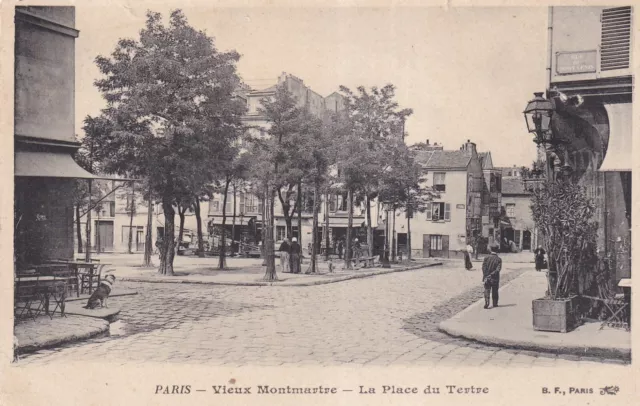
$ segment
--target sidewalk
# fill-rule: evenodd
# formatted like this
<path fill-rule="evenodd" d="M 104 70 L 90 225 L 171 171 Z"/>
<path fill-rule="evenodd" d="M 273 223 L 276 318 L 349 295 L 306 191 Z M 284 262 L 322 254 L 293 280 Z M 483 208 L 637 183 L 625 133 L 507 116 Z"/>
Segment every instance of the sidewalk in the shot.
<path fill-rule="evenodd" d="M 301 274 L 281 273 L 277 263 L 277 282 L 262 281 L 266 268 L 260 264 L 244 268 L 233 268 L 221 271 L 214 268 L 197 268 L 188 270 L 183 267 L 173 276 L 159 275 L 156 269 L 148 269 L 128 267 L 118 267 L 113 274 L 122 281 L 161 283 L 184 283 L 239 286 L 310 286 L 333 283 L 385 274 L 419 269 L 443 264 L 438 261 L 422 261 L 409 264 L 395 264 L 388 268 L 376 267 L 372 268 L 346 269 L 339 268 L 330 273 L 325 262 L 318 262 L 319 268 L 315 274 L 304 274 L 308 267 L 308 263 L 303 263 Z"/>
<path fill-rule="evenodd" d="M 598 357 L 615 358 L 630 360 L 631 354 L 631 335 L 628 331 L 606 327 L 600 331 L 600 323 L 587 323 L 568 333 L 561 333 L 534 331 L 532 323 L 532 300 L 543 297 L 546 287 L 546 278 L 543 272 L 529 271 L 500 289 L 500 304 L 498 308 L 484 309 L 484 299 L 480 300 L 450 319 L 440 323 L 439 329 L 453 336 L 465 338 L 488 344 L 529 350 Z"/>
<path fill-rule="evenodd" d="M 15 351 L 19 355 L 74 342 L 81 341 L 94 337 L 109 334 L 110 323 L 116 320 L 120 311 L 119 307 L 101 308 L 90 310 L 83 308 L 89 296 L 83 293 L 80 297 L 72 296 L 67 299 L 65 312 L 67 317 L 62 317 L 57 311 L 52 318 L 46 315 L 41 315 L 34 320 L 28 319 L 19 321 L 14 328 Z M 136 291 L 120 288 L 116 285 L 110 297 L 137 295 Z"/>

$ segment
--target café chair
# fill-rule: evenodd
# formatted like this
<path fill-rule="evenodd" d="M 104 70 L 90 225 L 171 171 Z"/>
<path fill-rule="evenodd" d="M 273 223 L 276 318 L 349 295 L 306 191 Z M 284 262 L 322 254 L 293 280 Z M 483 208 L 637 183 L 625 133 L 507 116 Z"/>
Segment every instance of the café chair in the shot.
<path fill-rule="evenodd" d="M 29 275 L 30 279 L 22 281 L 17 278 L 14 282 L 14 311 L 15 321 L 27 318 L 31 318 L 35 321 L 38 316 L 42 313 L 45 303 L 45 295 L 44 295 L 39 282 L 39 277 Z"/>
<path fill-rule="evenodd" d="M 106 265 L 104 264 L 95 266 L 91 266 L 84 269 L 83 272 L 79 273 L 80 279 L 80 292 L 84 293 L 86 289 L 90 295 L 94 289 L 98 287 L 100 283 L 103 269 Z"/>

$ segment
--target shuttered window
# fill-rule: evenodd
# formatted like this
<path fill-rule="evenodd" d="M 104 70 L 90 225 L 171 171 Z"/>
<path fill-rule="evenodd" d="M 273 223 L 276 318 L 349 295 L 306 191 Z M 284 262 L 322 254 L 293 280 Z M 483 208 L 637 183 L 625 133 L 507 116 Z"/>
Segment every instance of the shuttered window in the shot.
<path fill-rule="evenodd" d="M 603 10 L 601 18 L 602 27 L 601 32 L 601 71 L 630 68 L 630 56 L 632 7 L 618 7 Z"/>

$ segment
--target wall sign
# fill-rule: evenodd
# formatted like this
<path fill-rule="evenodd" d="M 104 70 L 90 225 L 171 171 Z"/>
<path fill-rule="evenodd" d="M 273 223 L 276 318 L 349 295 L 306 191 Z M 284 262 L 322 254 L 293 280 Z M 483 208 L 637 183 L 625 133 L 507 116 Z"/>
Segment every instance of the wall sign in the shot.
<path fill-rule="evenodd" d="M 457 204 L 456 207 L 458 209 L 465 209 L 465 205 L 463 204 Z"/>
<path fill-rule="evenodd" d="M 569 52 L 556 52 L 556 72 L 560 75 L 565 75 L 585 73 L 596 73 L 597 57 L 597 50 L 589 50 L 591 51 Z"/>

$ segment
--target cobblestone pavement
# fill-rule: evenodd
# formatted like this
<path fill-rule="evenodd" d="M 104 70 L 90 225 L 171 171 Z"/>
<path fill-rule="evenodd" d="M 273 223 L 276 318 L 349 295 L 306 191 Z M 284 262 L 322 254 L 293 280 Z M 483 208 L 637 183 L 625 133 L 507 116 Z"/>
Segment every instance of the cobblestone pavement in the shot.
<path fill-rule="evenodd" d="M 139 295 L 111 298 L 109 305 L 122 307 L 121 320 L 111 325 L 111 337 L 95 339 L 51 350 L 44 350 L 24 357 L 17 365 L 28 365 L 62 361 L 80 361 L 107 360 L 121 364 L 152 362 L 168 362 L 234 366 L 253 365 L 336 365 L 347 364 L 351 366 L 387 365 L 430 366 L 482 365 L 523 367 L 542 366 L 577 366 L 601 362 L 620 363 L 615 360 L 593 359 L 502 349 L 453 338 L 437 331 L 437 324 L 465 308 L 480 297 L 479 271 L 468 272 L 462 268 L 435 267 L 326 285 L 307 287 L 254 287 L 145 283 L 121 283 L 126 287 L 138 290 Z M 531 266 L 527 264 L 508 264 L 501 279 L 506 283 Z"/>

